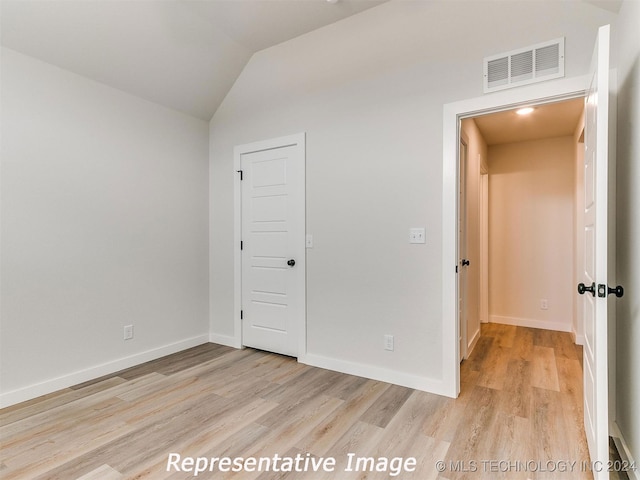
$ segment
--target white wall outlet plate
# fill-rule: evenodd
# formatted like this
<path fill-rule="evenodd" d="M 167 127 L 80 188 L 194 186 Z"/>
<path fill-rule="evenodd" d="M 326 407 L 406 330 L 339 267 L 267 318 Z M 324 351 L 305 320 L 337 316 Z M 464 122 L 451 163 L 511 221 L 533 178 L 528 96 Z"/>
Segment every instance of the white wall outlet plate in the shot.
<path fill-rule="evenodd" d="M 414 244 L 422 244 L 426 243 L 426 239 L 425 228 L 411 228 L 410 231 L 409 239 L 409 243 Z"/>

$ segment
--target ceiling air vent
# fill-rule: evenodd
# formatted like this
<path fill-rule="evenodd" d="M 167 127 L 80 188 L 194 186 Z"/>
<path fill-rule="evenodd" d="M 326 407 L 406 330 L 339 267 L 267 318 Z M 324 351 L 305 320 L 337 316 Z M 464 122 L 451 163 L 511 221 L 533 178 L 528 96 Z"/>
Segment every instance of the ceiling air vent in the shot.
<path fill-rule="evenodd" d="M 564 38 L 560 38 L 551 41 L 497 55 L 484 58 L 484 92 L 486 93 L 556 78 L 564 77 Z"/>

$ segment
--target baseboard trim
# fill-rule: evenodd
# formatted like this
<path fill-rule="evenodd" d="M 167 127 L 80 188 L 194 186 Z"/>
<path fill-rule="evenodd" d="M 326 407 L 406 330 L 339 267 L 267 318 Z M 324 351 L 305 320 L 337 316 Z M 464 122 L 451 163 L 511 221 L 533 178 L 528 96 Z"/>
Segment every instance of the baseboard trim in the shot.
<path fill-rule="evenodd" d="M 209 342 L 209 335 L 205 334 L 183 340 L 112 361 L 67 374 L 38 383 L 0 394 L 0 409 L 66 388 L 128 368 L 168 355 Z"/>
<path fill-rule="evenodd" d="M 477 343 L 480 337 L 480 330 L 478 329 L 472 338 L 468 345 L 467 350 L 467 359 L 471 354 Z"/>
<path fill-rule="evenodd" d="M 235 348 L 241 348 L 242 346 L 240 340 L 233 336 L 218 334 L 214 333 L 210 333 L 209 338 L 209 342 L 218 344 L 228 346 Z"/>
<path fill-rule="evenodd" d="M 509 325 L 550 330 L 566 332 L 572 332 L 572 325 L 569 323 L 565 323 L 541 320 L 513 317 L 490 315 L 490 323 L 497 323 Z"/>
<path fill-rule="evenodd" d="M 615 421 L 610 424 L 611 431 L 610 433 L 613 438 L 619 453 L 622 460 L 632 465 L 636 465 L 636 470 L 630 470 L 626 472 L 630 480 L 640 480 L 640 466 L 637 465 L 617 423 Z"/>
<path fill-rule="evenodd" d="M 314 354 L 306 354 L 298 358 L 298 362 L 312 366 L 389 383 L 427 392 L 439 395 L 451 397 L 450 393 L 445 382 L 415 375 L 395 371 L 379 367 L 326 357 Z"/>
<path fill-rule="evenodd" d="M 573 327 L 572 327 L 571 331 L 575 345 L 584 345 L 585 341 L 585 338 L 583 334 L 578 334 Z"/>

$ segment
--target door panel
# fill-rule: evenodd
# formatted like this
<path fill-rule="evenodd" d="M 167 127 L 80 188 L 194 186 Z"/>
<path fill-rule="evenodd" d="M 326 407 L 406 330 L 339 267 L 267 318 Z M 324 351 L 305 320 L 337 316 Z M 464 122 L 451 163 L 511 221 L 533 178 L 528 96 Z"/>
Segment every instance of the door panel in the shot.
<path fill-rule="evenodd" d="M 243 314 L 242 341 L 243 345 L 297 357 L 299 341 L 298 336 L 304 317 L 305 278 L 304 273 L 304 151 L 300 144 L 295 143 L 242 153 L 240 159 L 243 176 L 241 200 L 242 234 L 243 249 L 241 257 L 242 285 L 241 301 Z M 295 260 L 295 265 L 288 265 L 289 260 Z"/>
<path fill-rule="evenodd" d="M 286 185 L 286 157 L 277 157 L 275 158 L 268 158 L 262 161 L 253 163 L 251 166 L 251 170 L 253 175 L 253 188 L 270 187 L 274 187 Z M 277 155 L 284 154 L 285 152 L 276 151 L 278 152 L 271 152 Z"/>
<path fill-rule="evenodd" d="M 259 231 L 264 226 L 257 222 L 251 222 L 252 229 L 245 234 L 247 249 L 251 248 L 251 255 L 250 259 L 251 265 L 255 267 L 264 266 L 279 267 L 284 268 L 287 259 L 289 231 Z M 277 228 L 288 228 L 288 225 L 282 225 Z M 273 227 L 272 224 L 267 227 Z"/>
<path fill-rule="evenodd" d="M 283 195 L 274 196 L 256 197 L 252 198 L 253 222 L 259 223 L 260 222 L 272 224 L 286 222 L 287 218 L 287 197 Z"/>
<path fill-rule="evenodd" d="M 583 278 L 579 280 L 587 287 L 608 283 L 608 147 L 609 43 L 609 26 L 599 28 L 591 69 L 591 79 L 585 105 L 585 141 L 584 172 L 585 176 L 584 245 L 585 258 Z M 608 442 L 608 315 L 607 295 L 601 296 L 587 290 L 582 294 L 585 336 L 584 355 L 584 423 L 591 461 L 606 466 L 609 457 Z M 606 468 L 594 470 L 594 478 L 599 479 L 609 478 Z"/>

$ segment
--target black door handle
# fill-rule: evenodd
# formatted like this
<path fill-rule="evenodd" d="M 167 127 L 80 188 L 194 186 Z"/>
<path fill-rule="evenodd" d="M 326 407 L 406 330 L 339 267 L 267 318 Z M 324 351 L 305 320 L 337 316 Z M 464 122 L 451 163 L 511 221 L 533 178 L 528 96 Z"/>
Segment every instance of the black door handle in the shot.
<path fill-rule="evenodd" d="M 462 262 L 462 266 L 468 266 L 470 265 L 470 261 L 467 259 L 463 259 Z"/>
<path fill-rule="evenodd" d="M 624 295 L 624 291 L 623 287 L 618 285 L 618 286 L 614 288 L 608 287 L 608 294 L 616 294 L 614 295 L 618 298 L 620 298 Z"/>
<path fill-rule="evenodd" d="M 293 267 L 295 264 L 296 263 L 294 259 L 291 259 L 287 261 L 287 265 L 290 265 L 288 266 Z"/>
<path fill-rule="evenodd" d="M 578 293 L 582 295 L 586 292 L 591 292 L 592 296 L 595 296 L 595 283 L 592 283 L 591 286 L 587 287 L 584 283 L 580 283 L 579 285 L 578 283 Z"/>

